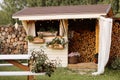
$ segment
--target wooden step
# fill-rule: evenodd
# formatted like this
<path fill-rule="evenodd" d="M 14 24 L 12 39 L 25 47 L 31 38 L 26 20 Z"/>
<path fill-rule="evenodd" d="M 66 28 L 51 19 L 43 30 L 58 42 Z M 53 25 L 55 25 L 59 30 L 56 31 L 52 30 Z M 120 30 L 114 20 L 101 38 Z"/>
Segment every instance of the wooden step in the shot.
<path fill-rule="evenodd" d="M 90 62 L 88 63 L 84 63 L 72 64 L 68 64 L 68 68 L 73 69 L 97 69 L 97 64 L 93 63 L 94 62 Z"/>
<path fill-rule="evenodd" d="M 27 55 L 23 54 L 25 55 L 0 55 L 0 60 L 12 60 L 25 59 L 30 59 L 30 55 L 26 54 Z"/>
<path fill-rule="evenodd" d="M 74 70 L 79 74 L 83 75 L 84 74 L 91 74 L 91 73 L 96 71 L 97 69 L 97 64 L 96 64 L 92 62 L 88 62 L 90 63 L 84 63 L 72 64 L 68 64 L 68 68 L 72 70 Z"/>
<path fill-rule="evenodd" d="M 2 71 L 1 73 L 0 71 L 0 76 L 21 76 L 34 75 L 45 75 L 45 72 L 39 73 L 33 73 L 30 71 Z"/>

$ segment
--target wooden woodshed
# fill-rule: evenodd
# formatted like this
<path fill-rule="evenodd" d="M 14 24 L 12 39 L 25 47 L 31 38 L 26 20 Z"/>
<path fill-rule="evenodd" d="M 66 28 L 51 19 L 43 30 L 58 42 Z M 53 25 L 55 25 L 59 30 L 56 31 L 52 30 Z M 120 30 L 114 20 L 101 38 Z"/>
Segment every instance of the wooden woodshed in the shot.
<path fill-rule="evenodd" d="M 95 46 L 93 50 L 92 48 L 91 54 L 92 54 L 98 53 L 99 35 L 99 28 L 98 21 L 100 17 L 100 16 L 109 17 L 113 16 L 112 10 L 110 5 L 81 5 L 79 6 L 70 6 L 48 7 L 40 7 L 24 8 L 23 10 L 19 11 L 13 15 L 13 18 L 21 20 L 24 27 L 28 35 L 30 35 L 37 36 L 37 32 L 39 31 L 42 26 L 45 27 L 50 27 L 54 28 L 55 27 L 58 31 L 58 35 L 63 36 L 68 42 L 68 36 L 69 26 L 72 30 L 75 27 L 77 27 L 76 31 L 80 27 L 84 28 L 84 26 L 90 27 L 94 27 L 93 28 L 89 28 L 94 30 L 94 37 L 95 37 L 93 41 L 92 45 Z M 67 67 L 68 63 L 68 56 L 69 50 L 67 45 L 64 50 L 54 50 L 46 48 L 45 49 L 46 52 L 50 59 L 59 59 L 58 63 L 60 61 L 62 66 L 65 67 Z M 45 46 L 45 44 L 38 44 L 28 43 L 29 51 L 34 48 L 39 48 L 41 46 Z M 46 42 L 47 42 L 54 38 L 55 37 L 44 37 Z M 86 62 L 93 61 L 92 57 L 91 59 L 87 61 L 83 60 L 83 62 Z M 81 24 L 83 25 L 78 24 L 79 22 L 84 24 Z M 90 54 L 87 50 L 86 52 L 86 56 L 88 52 Z M 70 48 L 73 46 L 69 45 L 71 46 Z M 83 58 L 85 56 L 84 54 Z M 79 45 L 78 47 L 80 47 Z M 90 55 L 92 56 L 94 55 Z M 77 24 L 79 25 L 76 25 Z"/>
<path fill-rule="evenodd" d="M 28 42 L 28 54 L 26 55 L 0 55 L 0 59 L 2 60 L 18 59 L 28 59 L 31 53 L 32 48 L 33 49 L 37 49 L 41 48 L 44 49 L 45 52 L 51 61 L 56 61 L 58 67 L 67 67 L 68 65 L 68 54 L 73 51 L 77 51 L 80 52 L 81 58 L 80 56 L 80 61 L 83 62 L 88 62 L 93 61 L 93 56 L 95 53 L 99 53 L 102 50 L 101 45 L 101 44 L 105 43 L 106 44 L 107 42 L 104 42 L 105 38 L 108 42 L 108 43 L 109 44 L 104 47 L 106 50 L 106 46 L 108 48 L 111 46 L 108 46 L 110 43 L 110 36 L 111 32 L 109 28 L 109 30 L 106 29 L 108 28 L 112 25 L 110 23 L 108 26 L 106 20 L 107 21 L 112 21 L 107 19 L 110 18 L 113 16 L 112 8 L 111 10 L 111 5 L 99 4 L 101 5 L 87 5 L 67 6 L 63 6 L 43 7 L 39 7 L 25 8 L 13 14 L 12 18 L 17 19 L 18 19 L 21 21 L 24 28 L 27 34 L 27 35 L 31 35 L 35 37 L 38 36 L 38 33 L 40 29 L 45 31 L 46 30 L 47 31 L 55 29 L 57 32 L 57 34 L 53 36 L 54 35 L 46 36 L 44 37 L 45 41 L 45 43 L 39 44 Z M 61 50 L 57 50 L 46 47 L 46 43 L 50 41 L 55 38 L 56 35 L 61 36 L 66 40 L 64 41 L 68 41 L 68 44 Z M 99 57 L 98 66 L 98 72 L 93 75 L 104 73 L 104 68 L 107 62 L 107 60 L 103 61 L 106 57 L 104 54 L 103 57 Z M 69 42 L 71 37 L 74 37 L 73 41 L 71 44 Z M 103 38 L 101 36 L 99 33 L 101 33 L 102 30 L 103 32 L 104 34 L 101 35 L 105 37 Z M 85 33 L 83 37 L 85 38 L 79 37 L 85 32 L 86 34 Z M 87 47 L 84 47 L 84 50 L 82 46 L 83 45 L 87 45 Z M 89 34 L 86 30 L 86 28 L 89 29 Z M 106 37 L 106 34 L 110 35 L 108 36 L 109 38 Z M 101 58 L 102 60 L 103 58 L 102 62 L 106 62 L 105 63 L 101 63 Z M 104 33 L 104 32 L 108 31 L 110 33 Z M 105 53 L 110 53 L 109 52 L 109 48 L 108 51 Z M 106 26 L 107 26 L 104 30 L 103 28 Z M 89 35 L 90 36 L 86 38 L 87 35 Z M 103 40 L 101 43 L 101 39 L 104 39 Z M 75 40 L 77 38 L 76 42 L 74 42 Z M 80 43 L 84 41 L 86 42 L 82 43 Z M 108 54 L 107 58 L 110 55 Z M 91 39 L 91 35 L 93 36 Z M 99 27 L 103 26 L 102 27 L 102 28 Z M 73 35 L 76 34 L 75 36 Z M 35 74 L 30 74 L 33 75 Z M 80 32 L 79 30 L 80 28 Z M 85 56 L 84 54 L 85 52 Z M 87 60 L 86 58 L 87 56 Z"/>

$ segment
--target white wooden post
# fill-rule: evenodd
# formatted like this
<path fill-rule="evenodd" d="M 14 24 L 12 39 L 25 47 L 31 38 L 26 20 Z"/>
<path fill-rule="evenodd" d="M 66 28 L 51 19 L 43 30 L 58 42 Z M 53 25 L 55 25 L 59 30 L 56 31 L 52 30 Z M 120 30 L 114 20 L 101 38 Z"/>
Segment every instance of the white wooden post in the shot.
<path fill-rule="evenodd" d="M 68 20 L 60 20 L 60 27 L 59 31 L 60 29 L 59 33 L 60 31 L 60 36 L 66 36 L 67 38 L 68 28 Z"/>
<path fill-rule="evenodd" d="M 36 36 L 35 27 L 35 21 L 22 21 L 22 24 L 28 36 L 29 35 Z"/>

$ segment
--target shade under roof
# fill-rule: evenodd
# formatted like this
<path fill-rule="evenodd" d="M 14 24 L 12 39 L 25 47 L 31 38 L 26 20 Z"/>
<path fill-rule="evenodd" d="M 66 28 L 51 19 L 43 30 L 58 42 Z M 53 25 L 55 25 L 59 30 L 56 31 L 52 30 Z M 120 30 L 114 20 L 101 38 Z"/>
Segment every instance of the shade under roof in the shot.
<path fill-rule="evenodd" d="M 45 20 L 60 19 L 71 19 L 86 18 L 97 18 L 101 15 L 106 15 L 109 11 L 111 7 L 110 5 L 78 5 L 76 6 L 60 6 L 44 7 L 37 7 L 25 8 L 22 10 L 21 10 L 14 14 L 13 15 L 12 17 L 15 18 L 19 18 L 21 20 Z"/>

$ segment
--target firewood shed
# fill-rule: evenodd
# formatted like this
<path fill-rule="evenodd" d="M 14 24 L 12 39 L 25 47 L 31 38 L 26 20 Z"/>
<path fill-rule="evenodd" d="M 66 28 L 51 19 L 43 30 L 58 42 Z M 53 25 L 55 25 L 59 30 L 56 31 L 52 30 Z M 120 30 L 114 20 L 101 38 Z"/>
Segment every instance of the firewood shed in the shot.
<path fill-rule="evenodd" d="M 101 5 L 87 5 L 67 6 L 62 6 L 42 7 L 37 7 L 25 8 L 13 14 L 12 18 L 17 19 L 18 19 L 21 21 L 24 28 L 27 34 L 27 35 L 31 35 L 35 37 L 38 36 L 38 33 L 41 29 L 41 31 L 45 31 L 47 32 L 53 30 L 57 31 L 57 34 L 44 36 L 45 42 L 43 43 L 28 42 L 28 54 L 30 54 L 30 50 L 35 49 L 42 47 L 49 58 L 50 60 L 54 60 L 58 61 L 56 62 L 59 67 L 67 67 L 68 65 L 68 53 L 73 52 L 71 51 L 76 51 L 80 52 L 81 57 L 80 62 L 89 62 L 93 61 L 93 55 L 96 53 L 103 53 L 99 55 L 99 60 L 103 59 L 102 61 L 98 61 L 98 64 L 100 64 L 100 66 L 98 66 L 98 72 L 93 74 L 99 74 L 103 72 L 104 72 L 104 68 L 102 68 L 101 69 L 101 65 L 105 67 L 106 64 L 108 60 L 110 44 L 111 31 L 112 21 L 111 17 L 113 16 L 111 5 L 99 4 Z M 65 45 L 64 49 L 53 49 L 46 47 L 46 43 L 50 41 L 55 38 L 56 35 L 61 36 L 67 41 L 69 42 L 67 43 L 69 44 Z M 106 53 L 108 54 L 104 55 L 102 54 Z M 72 41 L 71 43 L 68 41 Z M 104 48 L 100 48 L 103 47 L 104 45 Z"/>

